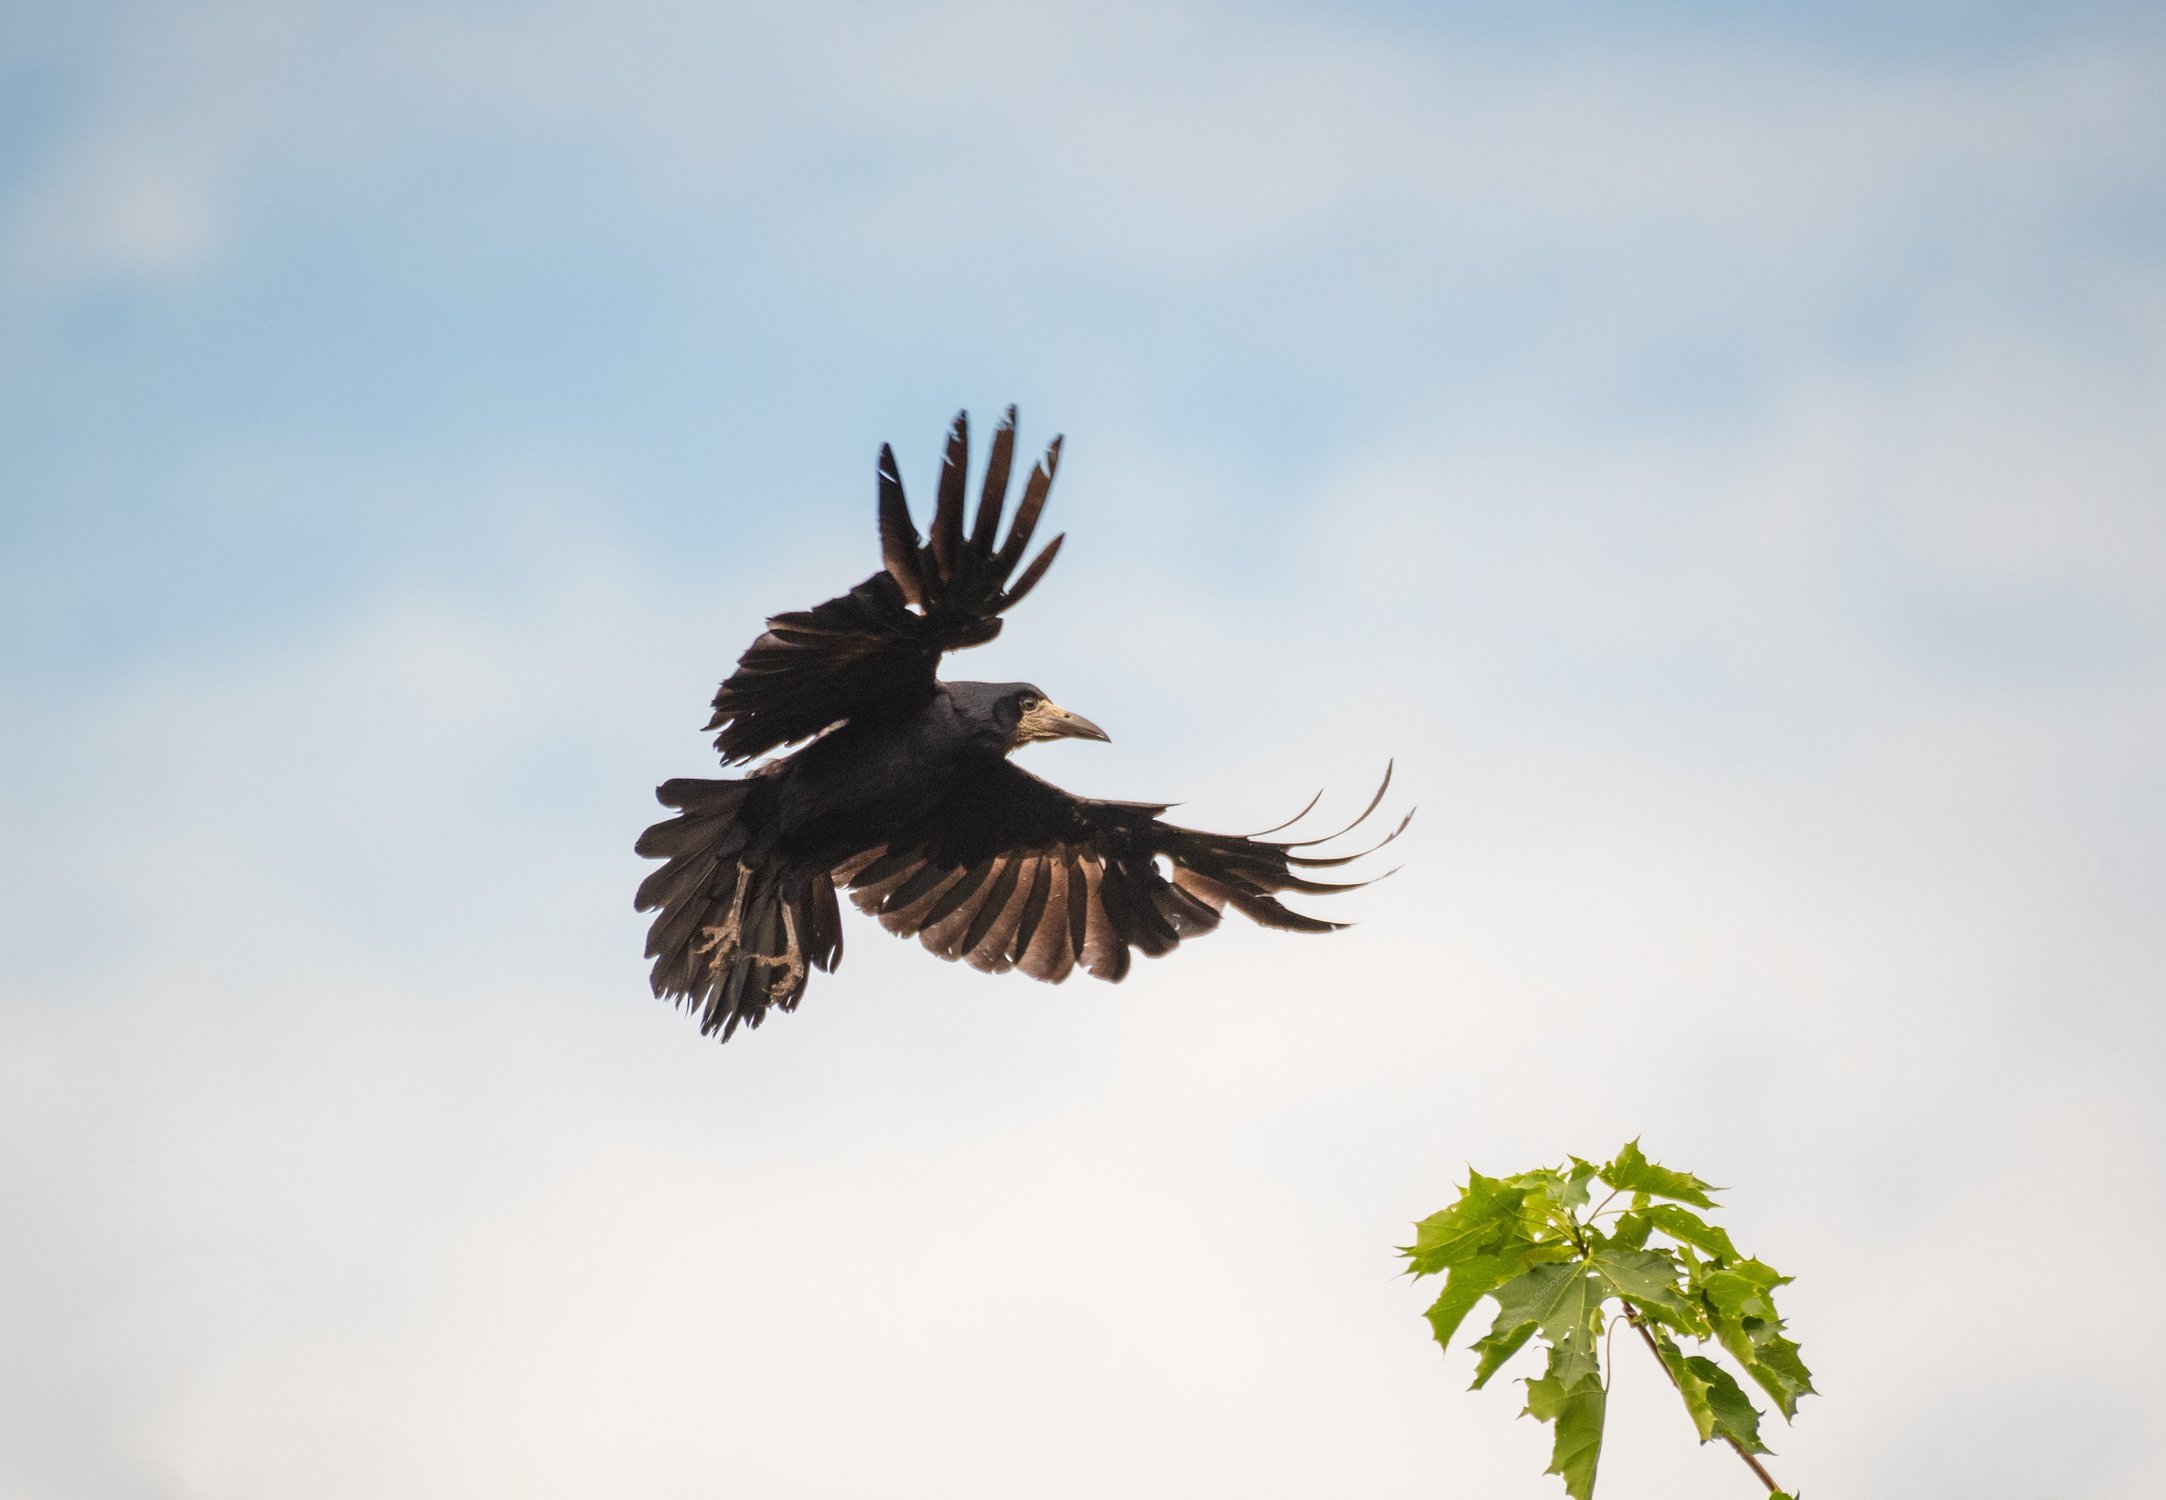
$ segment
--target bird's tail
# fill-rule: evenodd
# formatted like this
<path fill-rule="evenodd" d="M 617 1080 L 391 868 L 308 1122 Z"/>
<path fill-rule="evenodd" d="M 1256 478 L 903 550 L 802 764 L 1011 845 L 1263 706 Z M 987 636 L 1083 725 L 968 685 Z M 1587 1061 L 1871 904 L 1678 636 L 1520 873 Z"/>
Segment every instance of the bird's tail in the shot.
<path fill-rule="evenodd" d="M 831 972 L 842 955 L 840 912 L 829 872 L 793 867 L 781 859 L 747 853 L 757 831 L 747 823 L 748 803 L 757 781 L 680 778 L 658 787 L 657 800 L 679 814 L 647 829 L 635 846 L 637 854 L 667 861 L 643 882 L 635 899 L 636 910 L 659 909 L 646 944 L 654 993 L 701 1014 L 701 1032 L 728 1038 L 741 1022 L 757 1028 L 770 1006 L 793 1010 L 807 987 L 809 967 Z"/>

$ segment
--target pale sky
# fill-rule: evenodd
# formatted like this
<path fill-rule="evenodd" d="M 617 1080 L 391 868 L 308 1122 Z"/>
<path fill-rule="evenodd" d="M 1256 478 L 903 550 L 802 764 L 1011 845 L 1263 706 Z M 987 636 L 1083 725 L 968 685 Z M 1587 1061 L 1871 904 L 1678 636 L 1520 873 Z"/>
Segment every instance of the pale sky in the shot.
<path fill-rule="evenodd" d="M 1464 1176 L 1611 1152 L 1626 1139 L 1720 1184 L 1736 1239 L 1797 1277 L 1787 1308 L 1823 1394 L 1770 1434 L 1776 1475 L 1817 1500 L 2131 1500 L 2156 1494 L 2162 1379 L 2144 1337 L 2146 1252 L 2166 1231 L 2166 16 L 2146 5 L 1511 6 L 1259 4 L 27 3 L 0 12 L 0 686 L 0 1500 L 450 1497 L 1559 1497 L 1544 1430 L 1433 1347 L 1393 1250 Z M 1025 752 L 1037 772 L 1229 831 L 1358 806 L 1388 756 L 1419 815 L 1395 879 L 1337 904 L 1360 925 L 1327 939 L 1228 927 L 1113 986 L 978 976 L 847 916 L 847 959 L 791 1014 L 720 1048 L 646 992 L 633 843 L 664 777 L 712 773 L 704 704 L 765 615 L 837 594 L 875 568 L 873 456 L 889 440 L 925 500 L 948 416 L 1018 402 L 1026 448 L 1068 435 L 1048 522 L 1070 541 L 997 645 L 950 661 L 951 676 L 1035 680 L 1114 739 Z M 1619 1345 L 1603 1500 L 1718 1500 L 1757 1492 L 1731 1454 L 1701 1447 L 1652 1362 Z"/>

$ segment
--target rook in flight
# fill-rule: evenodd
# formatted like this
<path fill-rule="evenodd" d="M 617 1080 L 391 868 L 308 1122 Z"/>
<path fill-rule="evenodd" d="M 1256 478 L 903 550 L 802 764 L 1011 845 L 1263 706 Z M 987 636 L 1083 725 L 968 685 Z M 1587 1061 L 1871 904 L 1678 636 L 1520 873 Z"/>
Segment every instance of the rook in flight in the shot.
<path fill-rule="evenodd" d="M 998 536 L 1015 443 L 1015 409 L 994 434 L 975 520 L 965 533 L 967 413 L 951 426 L 929 541 L 918 537 L 890 448 L 880 451 L 878 516 L 884 567 L 848 593 L 809 610 L 774 616 L 715 696 L 711 723 L 724 763 L 741 763 L 802 743 L 740 779 L 670 779 L 656 793 L 676 815 L 645 830 L 636 852 L 666 861 L 640 885 L 637 909 L 658 911 L 648 937 L 652 990 L 700 1013 L 703 1034 L 759 1025 L 769 1008 L 795 1009 L 813 968 L 833 971 L 843 950 L 838 886 L 893 934 L 914 935 L 939 957 L 1058 983 L 1078 967 L 1111 982 L 1127 974 L 1133 949 L 1154 957 L 1218 925 L 1227 906 L 1266 926 L 1306 933 L 1342 926 L 1287 909 L 1276 895 L 1348 890 L 1301 873 L 1358 859 L 1302 853 L 1328 840 L 1283 841 L 1194 831 L 1161 820 L 1167 806 L 1080 799 L 1014 765 L 1007 757 L 1032 741 L 1109 736 L 1029 683 L 942 682 L 935 673 L 943 653 L 992 641 L 1006 612 L 1039 582 L 1061 547 L 1058 536 L 1017 574 L 1048 496 L 1062 445 L 1057 437 L 1030 474 L 1005 539 Z"/>

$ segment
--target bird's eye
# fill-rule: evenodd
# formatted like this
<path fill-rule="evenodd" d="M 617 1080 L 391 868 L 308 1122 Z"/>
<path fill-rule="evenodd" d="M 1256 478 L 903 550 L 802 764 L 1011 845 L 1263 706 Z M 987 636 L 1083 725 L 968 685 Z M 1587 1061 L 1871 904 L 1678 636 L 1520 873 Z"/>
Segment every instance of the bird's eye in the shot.
<path fill-rule="evenodd" d="M 1039 706 L 1040 698 L 1032 694 L 1023 694 L 1018 701 L 1018 707 L 1025 713 L 1032 711 Z"/>

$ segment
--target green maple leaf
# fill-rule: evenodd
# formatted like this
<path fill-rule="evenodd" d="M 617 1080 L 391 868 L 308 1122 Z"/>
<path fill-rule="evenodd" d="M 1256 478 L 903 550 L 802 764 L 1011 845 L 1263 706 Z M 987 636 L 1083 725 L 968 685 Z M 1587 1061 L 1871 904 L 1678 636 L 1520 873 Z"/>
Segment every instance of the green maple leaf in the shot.
<path fill-rule="evenodd" d="M 1763 1262 L 1748 1258 L 1722 1268 L 1710 1265 L 1694 1267 L 1695 1288 L 1718 1340 L 1747 1373 L 1775 1401 L 1786 1420 L 1794 1418 L 1798 1398 L 1813 1393 L 1810 1374 L 1802 1360 L 1798 1346 L 1786 1336 L 1772 1298 L 1774 1289 L 1791 1281 Z"/>
<path fill-rule="evenodd" d="M 1703 1444 L 1715 1434 L 1715 1416 L 1708 1398 L 1710 1382 L 1694 1369 L 1670 1335 L 1663 1329 L 1657 1327 L 1649 1329 L 1657 1354 L 1673 1379 Z"/>
<path fill-rule="evenodd" d="M 1554 1234 L 1567 1235 L 1577 1222 L 1576 1210 L 1584 1206 L 1595 1170 L 1573 1157 L 1568 1166 L 1560 1168 L 1541 1168 L 1502 1179 L 1504 1186 L 1521 1190 L 1525 1195 L 1521 1216 L 1522 1230 L 1532 1238 Z"/>
<path fill-rule="evenodd" d="M 1698 1322 L 1697 1311 L 1679 1279 L 1684 1269 L 1673 1255 L 1665 1251 L 1631 1248 L 1597 1236 L 1587 1262 L 1613 1293 L 1638 1307 L 1643 1312 L 1682 1326 L 1689 1333 Z"/>
<path fill-rule="evenodd" d="M 1481 1389 L 1496 1371 L 1523 1347 L 1533 1335 L 1536 1325 L 1529 1322 L 1506 1328 L 1500 1319 L 1487 1335 L 1476 1341 L 1471 1347 L 1478 1357 L 1477 1370 L 1470 1389 Z"/>
<path fill-rule="evenodd" d="M 1722 1315 L 1732 1318 L 1754 1317 L 1768 1319 L 1777 1317 L 1771 1295 L 1776 1288 L 1791 1281 L 1763 1262 L 1748 1258 L 1725 1264 L 1710 1263 L 1698 1278 L 1700 1290 Z"/>
<path fill-rule="evenodd" d="M 1571 1384 L 1552 1372 L 1527 1382 L 1526 1414 L 1555 1425 L 1552 1460 L 1546 1472 L 1561 1476 L 1570 1500 L 1592 1500 L 1603 1433 L 1607 1395 L 1599 1378 L 1591 1375 Z"/>
<path fill-rule="evenodd" d="M 1597 1178 L 1599 1170 L 1595 1165 L 1577 1157 L 1570 1157 L 1568 1168 L 1534 1174 L 1544 1179 L 1548 1194 L 1557 1208 L 1566 1215 L 1586 1206 L 1589 1200 L 1591 1183 Z"/>
<path fill-rule="evenodd" d="M 1481 1299 L 1528 1269 L 1530 1247 L 1519 1247 L 1501 1254 L 1476 1256 L 1453 1265 L 1448 1272 L 1445 1287 L 1427 1313 L 1437 1343 L 1446 1349 L 1464 1318 Z"/>
<path fill-rule="evenodd" d="M 1601 1180 L 1613 1188 L 1647 1196 L 1669 1198 L 1704 1208 L 1716 1207 L 1710 1195 L 1712 1187 L 1692 1174 L 1663 1167 L 1647 1160 L 1636 1139 L 1624 1147 L 1613 1161 L 1600 1170 Z"/>
<path fill-rule="evenodd" d="M 1741 1259 L 1726 1232 L 1707 1223 L 1691 1210 L 1668 1203 L 1656 1203 L 1627 1216 L 1644 1219 L 1649 1225 L 1681 1243 L 1690 1245 L 1726 1264 Z"/>
<path fill-rule="evenodd" d="M 1536 1266 L 1495 1291 L 1500 1313 L 1491 1334 L 1535 1325 L 1552 1347 L 1552 1370 L 1570 1387 L 1589 1374 L 1598 1374 L 1597 1344 L 1602 1328 L 1603 1285 L 1579 1263 L 1550 1263 Z"/>
<path fill-rule="evenodd" d="M 1654 1226 L 1644 1212 L 1636 1210 L 1621 1215 L 1616 1221 L 1608 1237 L 1610 1242 L 1633 1249 L 1644 1248 Z"/>
<path fill-rule="evenodd" d="M 1485 1177 L 1470 1169 L 1467 1183 L 1458 1200 L 1445 1209 L 1418 1222 L 1416 1244 L 1401 1251 L 1410 1258 L 1412 1275 L 1433 1274 L 1496 1249 L 1504 1242 L 1526 1238 L 1519 1221 L 1528 1189 Z"/>
<path fill-rule="evenodd" d="M 1713 1360 L 1696 1355 L 1687 1357 L 1685 1364 L 1706 1386 L 1705 1399 L 1711 1414 L 1713 1435 L 1732 1440 L 1749 1453 L 1763 1454 L 1772 1452 L 1760 1440 L 1758 1428 L 1760 1413 L 1730 1374 Z"/>
<path fill-rule="evenodd" d="M 1772 1398 L 1786 1420 L 1795 1418 L 1797 1399 L 1814 1392 L 1809 1371 L 1802 1361 L 1799 1346 L 1782 1334 L 1779 1325 L 1752 1322 L 1743 1327 L 1743 1344 L 1751 1350 L 1749 1358 L 1739 1350 L 1738 1343 L 1718 1329 L 1724 1348 L 1736 1356 L 1754 1381 Z"/>

